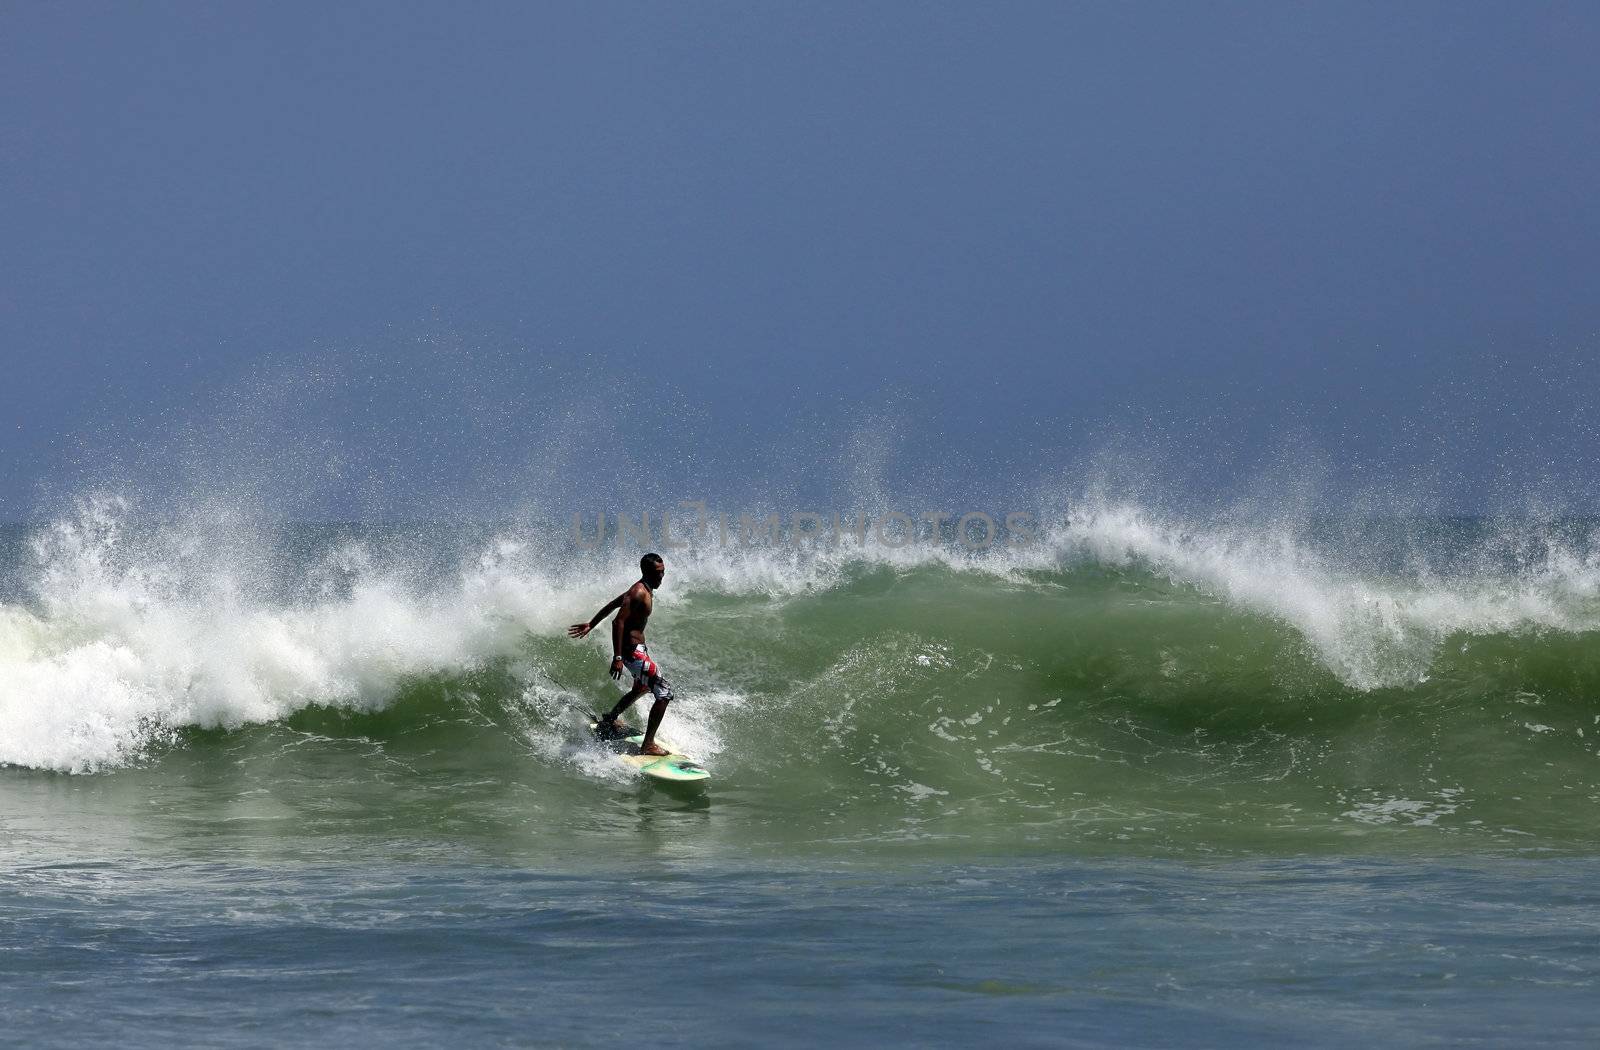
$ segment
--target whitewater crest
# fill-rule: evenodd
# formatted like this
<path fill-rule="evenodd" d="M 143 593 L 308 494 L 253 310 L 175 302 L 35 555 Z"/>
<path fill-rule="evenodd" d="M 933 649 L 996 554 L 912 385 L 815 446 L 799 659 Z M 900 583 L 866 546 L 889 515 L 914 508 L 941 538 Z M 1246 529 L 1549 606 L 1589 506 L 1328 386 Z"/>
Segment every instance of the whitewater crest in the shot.
<path fill-rule="evenodd" d="M 492 551 L 458 574 L 452 586 L 421 590 L 402 570 L 373 569 L 358 543 L 338 548 L 306 568 L 302 597 L 282 602 L 262 598 L 275 567 L 261 557 L 241 562 L 228 556 L 203 533 L 172 525 L 134 531 L 117 501 L 94 501 L 35 535 L 30 543 L 33 607 L 0 606 L 0 762 L 78 773 L 124 763 L 184 726 L 231 727 L 281 718 L 310 704 L 382 707 L 406 677 L 467 665 L 510 649 L 530 630 L 545 629 L 546 581 L 517 572 Z"/>
<path fill-rule="evenodd" d="M 1300 528 L 1281 525 L 1246 527 L 1224 524 L 1200 526 L 1164 520 L 1134 505 L 1093 503 L 1072 513 L 1054 541 L 1064 558 L 1117 567 L 1137 567 L 1195 589 L 1234 608 L 1272 618 L 1295 629 L 1341 682 L 1360 690 L 1401 687 L 1423 682 L 1441 647 L 1451 637 L 1554 631 L 1574 633 L 1600 630 L 1600 545 L 1591 534 L 1578 540 L 1529 526 L 1509 537 L 1502 529 L 1474 539 L 1470 550 L 1430 551 L 1424 544 L 1389 542 L 1387 550 L 1320 550 L 1307 543 Z M 1381 556 L 1402 566 L 1387 573 L 1376 568 Z M 1448 560 L 1450 569 L 1434 567 L 1433 559 Z"/>

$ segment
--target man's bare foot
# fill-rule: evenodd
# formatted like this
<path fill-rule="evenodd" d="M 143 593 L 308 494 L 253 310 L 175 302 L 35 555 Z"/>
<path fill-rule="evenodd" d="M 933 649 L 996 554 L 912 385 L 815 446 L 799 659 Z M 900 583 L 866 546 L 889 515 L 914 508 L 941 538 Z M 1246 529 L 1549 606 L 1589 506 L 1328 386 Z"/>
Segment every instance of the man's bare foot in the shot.
<path fill-rule="evenodd" d="M 659 756 L 666 756 L 672 754 L 672 752 L 658 744 L 652 742 L 641 746 L 640 751 L 640 755 Z"/>

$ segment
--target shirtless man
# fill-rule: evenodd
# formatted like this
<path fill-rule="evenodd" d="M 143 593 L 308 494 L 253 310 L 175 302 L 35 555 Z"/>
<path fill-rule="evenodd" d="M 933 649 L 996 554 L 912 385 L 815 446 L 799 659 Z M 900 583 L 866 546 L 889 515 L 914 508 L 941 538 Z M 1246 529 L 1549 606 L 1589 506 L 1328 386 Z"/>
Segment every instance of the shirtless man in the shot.
<path fill-rule="evenodd" d="M 568 632 L 570 637 L 582 639 L 614 609 L 618 610 L 612 627 L 613 653 L 610 674 L 613 679 L 620 679 L 625 669 L 633 676 L 632 688 L 596 726 L 601 736 L 616 736 L 619 732 L 617 720 L 647 689 L 655 696 L 640 753 L 647 755 L 667 755 L 671 752 L 655 743 L 654 738 L 673 695 L 656 662 L 649 656 L 644 637 L 645 627 L 653 608 L 653 594 L 664 578 L 664 561 L 658 554 L 648 553 L 640 559 L 642 578 L 605 606 L 587 623 L 571 625 Z"/>

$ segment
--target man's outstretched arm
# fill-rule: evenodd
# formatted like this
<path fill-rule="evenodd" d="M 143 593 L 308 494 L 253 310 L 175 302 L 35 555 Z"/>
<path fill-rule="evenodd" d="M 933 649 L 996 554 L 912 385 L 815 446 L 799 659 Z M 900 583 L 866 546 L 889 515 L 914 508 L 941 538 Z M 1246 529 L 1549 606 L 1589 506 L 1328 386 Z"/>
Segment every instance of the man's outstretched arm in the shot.
<path fill-rule="evenodd" d="M 628 593 L 626 590 L 607 604 L 587 623 L 575 624 L 569 627 L 568 632 L 569 636 L 575 638 L 583 638 L 603 619 L 613 610 L 621 606 Z"/>

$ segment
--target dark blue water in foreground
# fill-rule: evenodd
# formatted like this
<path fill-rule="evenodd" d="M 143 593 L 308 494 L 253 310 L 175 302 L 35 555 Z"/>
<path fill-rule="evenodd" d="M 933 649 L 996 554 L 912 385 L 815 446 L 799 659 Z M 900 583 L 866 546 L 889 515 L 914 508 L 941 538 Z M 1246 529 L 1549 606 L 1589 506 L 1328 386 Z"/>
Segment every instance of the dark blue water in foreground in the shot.
<path fill-rule="evenodd" d="M 819 870 L 709 867 L 688 860 L 578 873 L 472 867 L 242 867 L 209 863 L 152 868 L 89 864 L 12 868 L 0 900 L 4 940 L 1 1021 L 11 1040 L 34 1046 L 280 1045 L 310 1042 L 356 1046 L 603 1045 L 642 1039 L 665 1046 L 948 1044 L 1130 1046 L 1593 1045 L 1600 1032 L 1594 992 L 1600 972 L 1600 863 L 1528 860 L 1446 865 L 1322 859 L 1194 865 L 1101 862 L 916 865 L 893 871 L 826 865 Z"/>

